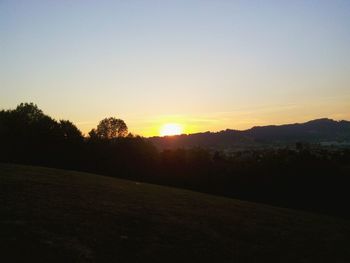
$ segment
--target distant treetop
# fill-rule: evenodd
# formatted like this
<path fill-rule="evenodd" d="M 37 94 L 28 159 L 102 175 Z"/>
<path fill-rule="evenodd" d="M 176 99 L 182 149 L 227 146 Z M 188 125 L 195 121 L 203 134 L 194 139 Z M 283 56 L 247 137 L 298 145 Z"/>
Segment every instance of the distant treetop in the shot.
<path fill-rule="evenodd" d="M 111 117 L 101 120 L 97 127 L 97 129 L 94 129 L 89 132 L 89 134 L 91 138 L 110 139 L 121 137 L 126 137 L 128 134 L 128 128 L 126 124 L 123 120 L 112 117 Z"/>

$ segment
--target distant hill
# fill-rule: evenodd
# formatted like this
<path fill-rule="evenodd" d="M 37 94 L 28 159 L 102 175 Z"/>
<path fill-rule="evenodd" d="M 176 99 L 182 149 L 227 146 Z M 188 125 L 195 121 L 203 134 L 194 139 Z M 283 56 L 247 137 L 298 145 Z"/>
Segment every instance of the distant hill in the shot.
<path fill-rule="evenodd" d="M 300 123 L 281 125 L 260 126 L 241 131 L 228 129 L 220 132 L 208 132 L 186 135 L 182 135 L 167 137 L 152 137 L 148 139 L 160 149 L 184 147 L 194 147 L 198 146 L 206 148 L 212 148 L 219 149 L 253 147 L 275 144 L 283 145 L 288 144 L 294 144 L 297 142 L 316 143 L 329 142 L 350 142 L 350 121 L 336 121 L 331 119 L 323 118 L 304 123 Z"/>
<path fill-rule="evenodd" d="M 324 216 L 220 197 L 172 188 L 111 178 L 98 175 L 46 168 L 0 164 L 0 249 L 2 262 L 238 262 L 350 262 L 350 251 L 348 247 L 350 240 L 350 221 Z"/>

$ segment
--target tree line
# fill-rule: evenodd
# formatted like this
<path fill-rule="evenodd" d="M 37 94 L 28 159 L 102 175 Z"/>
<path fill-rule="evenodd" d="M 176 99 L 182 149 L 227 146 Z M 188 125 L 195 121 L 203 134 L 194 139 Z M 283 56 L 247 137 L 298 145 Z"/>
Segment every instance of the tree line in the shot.
<path fill-rule="evenodd" d="M 350 197 L 349 187 L 350 179 L 350 151 L 345 149 L 310 149 L 299 144 L 296 149 L 269 149 L 250 151 L 243 151 L 228 155 L 223 152 L 195 147 L 187 149 L 159 150 L 147 139 L 129 133 L 127 125 L 123 120 L 113 117 L 105 118 L 85 137 L 79 129 L 69 120 L 56 120 L 45 114 L 34 103 L 22 103 L 14 109 L 0 111 L 0 162 L 6 162 L 45 166 L 82 171 L 146 182 L 185 188 L 208 193 L 277 205 L 349 217 L 350 212 L 347 208 L 347 201 Z"/>

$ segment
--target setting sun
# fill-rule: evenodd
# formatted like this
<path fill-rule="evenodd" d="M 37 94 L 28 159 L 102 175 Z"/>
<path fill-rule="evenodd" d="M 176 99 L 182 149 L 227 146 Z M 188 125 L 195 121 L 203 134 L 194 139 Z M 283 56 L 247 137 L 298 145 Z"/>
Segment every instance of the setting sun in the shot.
<path fill-rule="evenodd" d="M 183 128 L 180 124 L 172 123 L 168 123 L 163 125 L 160 130 L 160 135 L 163 136 L 167 136 L 178 135 L 182 134 L 183 130 Z"/>

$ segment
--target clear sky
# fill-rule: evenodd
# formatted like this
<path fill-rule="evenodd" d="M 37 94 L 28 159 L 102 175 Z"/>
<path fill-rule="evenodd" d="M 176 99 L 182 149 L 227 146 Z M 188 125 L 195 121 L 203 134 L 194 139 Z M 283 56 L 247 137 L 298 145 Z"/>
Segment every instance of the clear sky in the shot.
<path fill-rule="evenodd" d="M 160 126 L 165 123 L 179 123 L 184 126 L 184 132 L 213 131 L 229 128 L 245 129 L 255 125 L 275 124 L 298 122 L 323 117 L 338 119 L 350 119 L 350 0 L 257 1 L 236 0 L 143 0 L 104 1 L 76 0 L 51 0 L 34 1 L 0 0 L 0 108 L 14 108 L 19 102 L 34 102 L 46 113 L 57 119 L 69 119 L 85 132 L 96 126 L 102 118 L 112 116 L 124 119 L 131 132 L 145 136 L 158 135 Z"/>

